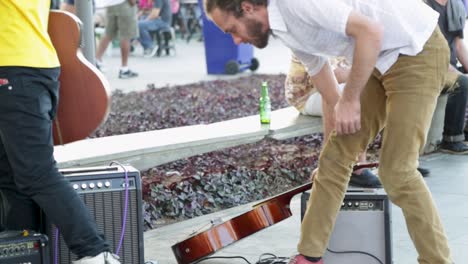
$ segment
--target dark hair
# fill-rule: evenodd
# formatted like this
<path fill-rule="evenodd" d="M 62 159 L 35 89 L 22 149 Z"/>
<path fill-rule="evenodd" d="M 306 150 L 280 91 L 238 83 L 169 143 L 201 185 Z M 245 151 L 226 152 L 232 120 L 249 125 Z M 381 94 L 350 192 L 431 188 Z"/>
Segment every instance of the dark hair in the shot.
<path fill-rule="evenodd" d="M 228 13 L 232 13 L 234 16 L 238 18 L 242 16 L 243 12 L 241 5 L 244 1 L 251 3 L 254 5 L 267 6 L 267 4 L 268 0 L 203 0 L 204 4 L 204 8 L 207 15 L 210 15 L 212 11 L 216 8 L 218 8 L 222 11 L 224 11 Z"/>

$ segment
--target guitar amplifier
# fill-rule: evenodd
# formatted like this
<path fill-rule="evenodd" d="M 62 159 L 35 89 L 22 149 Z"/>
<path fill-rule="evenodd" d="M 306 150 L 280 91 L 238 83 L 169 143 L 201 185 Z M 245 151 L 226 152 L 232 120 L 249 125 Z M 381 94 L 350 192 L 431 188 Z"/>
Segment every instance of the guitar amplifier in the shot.
<path fill-rule="evenodd" d="M 26 231 L 5 231 L 0 233 L 0 263 L 5 264 L 24 264 L 28 263 L 37 264 L 49 264 L 50 259 L 49 255 L 48 240 L 44 234 L 36 233 L 29 233 Z"/>
<path fill-rule="evenodd" d="M 350 187 L 347 191 L 344 198 L 331 235 L 327 249 L 323 257 L 325 263 L 356 264 L 354 263 L 369 264 L 392 264 L 391 243 L 391 210 L 390 203 L 384 189 L 370 189 L 354 188 Z M 303 193 L 301 197 L 301 219 L 303 219 L 304 215 L 310 195 L 310 191 Z"/>
<path fill-rule="evenodd" d="M 69 169 L 64 169 L 60 172 L 65 176 L 84 202 L 97 224 L 98 230 L 104 233 L 105 237 L 110 244 L 112 250 L 118 254 L 122 264 L 144 264 L 143 231 L 142 200 L 140 173 L 135 168 L 128 166 L 110 166 L 108 167 L 96 167 Z M 54 264 L 69 264 L 78 257 L 69 251 L 59 231 L 45 216 L 45 233 L 49 236 L 51 257 L 54 261 Z M 126 175 L 128 180 L 128 185 L 126 182 Z M 120 252 L 116 252 L 119 247 Z M 122 243 L 120 242 L 123 235 Z M 58 263 L 54 260 L 58 259 Z M 124 222 L 125 213 L 126 217 Z"/>

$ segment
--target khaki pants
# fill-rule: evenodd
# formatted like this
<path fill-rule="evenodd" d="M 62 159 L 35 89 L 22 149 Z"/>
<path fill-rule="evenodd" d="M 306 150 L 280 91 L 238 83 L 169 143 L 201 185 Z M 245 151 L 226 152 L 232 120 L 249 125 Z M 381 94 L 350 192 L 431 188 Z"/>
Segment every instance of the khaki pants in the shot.
<path fill-rule="evenodd" d="M 333 132 L 321 153 L 318 173 L 315 178 L 308 206 L 302 225 L 302 230 L 298 250 L 301 254 L 314 257 L 322 256 L 326 250 L 327 244 L 348 185 L 352 167 L 357 157 L 385 126 L 380 157 L 379 176 L 390 199 L 393 203 L 402 208 L 410 235 L 419 254 L 418 263 L 433 264 L 445 264 L 452 263 L 447 239 L 431 195 L 423 179 L 417 170 L 419 153 L 425 142 L 437 99 L 443 86 L 449 63 L 449 51 L 446 40 L 437 27 L 425 45 L 423 51 L 415 56 L 400 55 L 398 60 L 383 76 L 375 69 L 361 96 L 361 130 L 355 134 L 338 136 Z"/>

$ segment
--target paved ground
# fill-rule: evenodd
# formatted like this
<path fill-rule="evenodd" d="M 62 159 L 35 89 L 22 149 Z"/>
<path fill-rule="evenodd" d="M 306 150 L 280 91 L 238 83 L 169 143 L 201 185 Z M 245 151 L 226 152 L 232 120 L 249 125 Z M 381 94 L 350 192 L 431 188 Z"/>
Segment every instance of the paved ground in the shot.
<path fill-rule="evenodd" d="M 430 169 L 432 174 L 425 180 L 433 194 L 446 229 L 455 263 L 464 264 L 468 263 L 468 199 L 468 156 L 454 156 L 439 153 L 427 156 L 421 158 L 422 165 Z M 243 256 L 252 263 L 256 263 L 261 253 L 272 253 L 278 256 L 289 256 L 295 253 L 300 231 L 300 194 L 293 198 L 291 205 L 293 216 L 269 228 L 259 232 L 219 251 L 214 256 Z M 176 261 L 171 250 L 171 246 L 187 238 L 190 233 L 204 227 L 211 219 L 221 218 L 223 222 L 250 210 L 251 205 L 244 205 L 217 213 L 174 224 L 155 230 L 145 232 L 145 260 L 158 260 L 160 264 L 174 264 Z M 416 263 L 417 254 L 408 235 L 401 209 L 392 205 L 392 219 L 393 260 L 395 264 L 405 264 Z M 201 262 L 214 264 L 229 263 L 246 263 L 241 260 L 209 260 Z M 377 262 L 370 260 L 361 264 L 377 264 Z M 356 264 L 354 263 L 335 263 L 339 264 Z"/>
<path fill-rule="evenodd" d="M 108 49 L 103 60 L 105 64 L 105 75 L 108 79 L 111 85 L 112 89 L 119 89 L 126 92 L 145 89 L 148 84 L 153 84 L 157 87 L 163 87 L 167 85 L 186 84 L 196 82 L 203 80 L 212 80 L 220 78 L 234 78 L 251 74 L 250 70 L 244 71 L 243 73 L 232 76 L 220 75 L 207 75 L 205 56 L 205 49 L 203 43 L 195 39 L 188 42 L 178 39 L 176 46 L 176 55 L 150 58 L 145 58 L 141 56 L 142 52 L 139 46 L 129 60 L 129 65 L 131 69 L 139 73 L 139 77 L 125 80 L 118 79 L 118 71 L 120 64 L 120 53 L 118 48 Z M 269 74 L 286 73 L 289 66 L 290 54 L 289 50 L 278 41 L 272 41 L 271 45 L 266 49 L 261 50 L 255 49 L 254 53 L 254 57 L 260 61 L 260 67 L 256 72 Z"/>
<path fill-rule="evenodd" d="M 441 154 L 433 154 L 422 158 L 422 164 L 431 169 L 432 173 L 426 181 L 433 194 L 440 211 L 449 238 L 454 260 L 458 264 L 468 263 L 468 200 L 468 156 L 456 156 Z M 120 89 L 126 92 L 145 89 L 147 84 L 154 83 L 156 87 L 168 85 L 192 83 L 202 80 L 210 80 L 218 78 L 233 78 L 252 73 L 248 72 L 233 76 L 207 76 L 204 55 L 204 48 L 202 42 L 192 41 L 188 44 L 183 41 L 177 41 L 177 56 L 146 59 L 137 54 L 130 58 L 130 66 L 141 74 L 139 78 L 127 80 L 118 80 L 117 75 L 117 70 L 119 66 L 119 54 L 117 49 L 111 50 L 105 60 L 107 67 L 106 75 L 111 83 L 112 89 Z M 270 228 L 256 234 L 220 251 L 215 255 L 242 255 L 254 263 L 261 253 L 272 253 L 281 256 L 289 256 L 294 253 L 299 236 L 299 195 L 293 199 L 291 206 L 294 216 Z M 171 225 L 145 233 L 145 260 L 158 260 L 160 264 L 176 264 L 170 246 L 186 238 L 190 232 L 198 229 L 211 219 L 222 216 L 226 221 L 233 216 L 248 210 L 249 206 L 241 206 L 212 215 L 201 217 Z M 408 236 L 400 208 L 393 207 L 392 218 L 393 258 L 395 264 L 403 264 L 416 263 L 417 255 Z M 289 51 L 274 40 L 272 45 L 264 50 L 256 50 L 254 55 L 260 62 L 258 73 L 284 73 L 288 70 Z M 219 260 L 203 262 L 206 263 L 245 263 L 240 260 Z"/>

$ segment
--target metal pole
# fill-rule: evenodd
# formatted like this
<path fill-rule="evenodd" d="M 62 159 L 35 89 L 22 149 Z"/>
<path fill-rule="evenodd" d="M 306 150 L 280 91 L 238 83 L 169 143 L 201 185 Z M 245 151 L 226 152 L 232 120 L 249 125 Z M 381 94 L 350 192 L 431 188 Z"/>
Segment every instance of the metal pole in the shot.
<path fill-rule="evenodd" d="M 82 48 L 83 54 L 86 59 L 95 66 L 95 41 L 94 28 L 93 9 L 93 5 L 92 0 L 75 0 L 75 6 L 77 15 L 83 23 L 82 33 L 83 41 L 84 46 Z"/>

